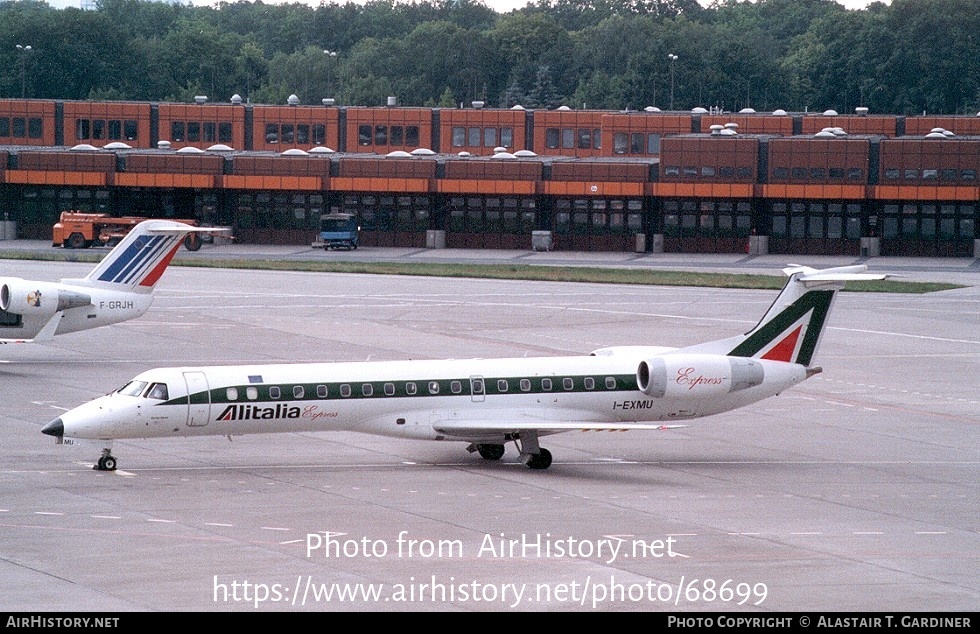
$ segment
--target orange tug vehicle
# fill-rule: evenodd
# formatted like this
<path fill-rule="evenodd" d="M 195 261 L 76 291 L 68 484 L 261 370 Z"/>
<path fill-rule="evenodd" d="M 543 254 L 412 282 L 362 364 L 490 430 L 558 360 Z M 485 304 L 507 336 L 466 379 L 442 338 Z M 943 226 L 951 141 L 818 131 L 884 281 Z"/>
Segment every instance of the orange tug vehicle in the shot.
<path fill-rule="evenodd" d="M 60 221 L 53 226 L 52 246 L 74 249 L 87 248 L 91 246 L 114 246 L 139 223 L 149 218 L 141 217 L 113 217 L 107 214 L 65 211 L 61 213 Z M 199 234 L 191 233 L 184 239 L 184 247 L 190 251 L 197 251 L 201 246 L 202 240 Z M 183 223 L 197 227 L 197 221 L 190 219 L 171 219 L 175 222 Z"/>

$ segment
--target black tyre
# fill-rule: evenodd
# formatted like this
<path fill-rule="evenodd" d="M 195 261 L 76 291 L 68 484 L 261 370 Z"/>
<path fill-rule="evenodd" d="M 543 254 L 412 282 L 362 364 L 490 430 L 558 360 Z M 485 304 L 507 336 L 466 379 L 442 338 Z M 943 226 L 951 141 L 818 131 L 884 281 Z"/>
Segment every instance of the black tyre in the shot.
<path fill-rule="evenodd" d="M 68 248 L 76 249 L 87 248 L 87 242 L 84 237 L 81 233 L 76 232 L 71 234 L 65 242 L 65 246 Z"/>
<path fill-rule="evenodd" d="M 482 444 L 478 446 L 478 451 L 481 457 L 486 460 L 498 460 L 503 457 L 505 450 L 505 446 L 501 444 Z"/>
<path fill-rule="evenodd" d="M 198 234 L 192 233 L 186 236 L 184 240 L 184 244 L 185 248 L 189 251 L 196 251 L 200 249 L 202 242 Z"/>
<path fill-rule="evenodd" d="M 539 454 L 531 456 L 527 463 L 528 468 L 536 470 L 543 470 L 549 468 L 552 463 L 552 456 L 549 450 L 542 448 Z"/>

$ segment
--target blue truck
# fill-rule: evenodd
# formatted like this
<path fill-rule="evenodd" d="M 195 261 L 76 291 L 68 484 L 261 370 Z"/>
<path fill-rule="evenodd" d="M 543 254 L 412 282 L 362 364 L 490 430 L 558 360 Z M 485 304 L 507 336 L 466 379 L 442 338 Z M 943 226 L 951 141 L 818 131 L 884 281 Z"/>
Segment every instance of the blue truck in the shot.
<path fill-rule="evenodd" d="M 312 244 L 312 248 L 337 249 L 357 249 L 359 229 L 354 214 L 337 212 L 321 215 L 320 222 L 320 229 L 318 240 Z"/>

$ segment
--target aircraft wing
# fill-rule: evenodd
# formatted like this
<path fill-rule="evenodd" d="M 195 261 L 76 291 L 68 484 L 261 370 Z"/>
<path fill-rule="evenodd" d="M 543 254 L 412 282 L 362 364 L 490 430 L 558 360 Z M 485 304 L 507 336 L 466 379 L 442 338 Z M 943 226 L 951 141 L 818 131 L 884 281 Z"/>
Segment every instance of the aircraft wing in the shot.
<path fill-rule="evenodd" d="M 447 420 L 433 423 L 432 427 L 436 432 L 449 436 L 464 438 L 504 435 L 528 431 L 535 431 L 551 434 L 572 431 L 661 431 L 686 427 L 686 425 L 672 425 L 652 423 L 606 423 L 579 421 L 562 422 L 546 421 L 529 421 L 521 423 L 510 423 L 498 420 Z"/>
<path fill-rule="evenodd" d="M 11 343 L 43 343 L 52 340 L 59 325 L 64 315 L 64 311 L 57 311 L 45 325 L 33 338 L 27 339 L 8 339 L 0 338 L 0 345 Z"/>

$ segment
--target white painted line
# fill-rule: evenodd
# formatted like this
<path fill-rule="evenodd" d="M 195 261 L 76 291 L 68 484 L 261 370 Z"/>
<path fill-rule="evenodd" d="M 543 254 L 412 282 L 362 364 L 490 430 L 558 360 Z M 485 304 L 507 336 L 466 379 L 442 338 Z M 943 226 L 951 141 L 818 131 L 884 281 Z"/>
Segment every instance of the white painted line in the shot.
<path fill-rule="evenodd" d="M 883 532 L 873 531 L 856 531 L 852 533 L 855 535 L 881 535 L 885 534 Z"/>
<path fill-rule="evenodd" d="M 944 535 L 948 533 L 945 531 L 916 531 L 915 534 L 920 535 Z"/>
<path fill-rule="evenodd" d="M 291 529 L 283 527 L 266 527 L 264 526 L 259 528 L 261 528 L 261 530 L 280 531 L 290 531 Z"/>
<path fill-rule="evenodd" d="M 221 523 L 206 523 L 204 524 L 208 526 L 225 527 L 233 527 L 233 524 Z"/>
<path fill-rule="evenodd" d="M 34 513 L 40 515 L 59 516 L 63 516 L 64 514 L 65 513 L 57 512 L 36 512 Z"/>
<path fill-rule="evenodd" d="M 90 516 L 95 519 L 121 519 L 121 517 L 119 516 L 115 516 L 95 515 Z"/>
<path fill-rule="evenodd" d="M 146 521 L 150 522 L 165 523 L 176 523 L 176 521 L 174 520 L 157 519 L 153 518 L 150 518 Z"/>

